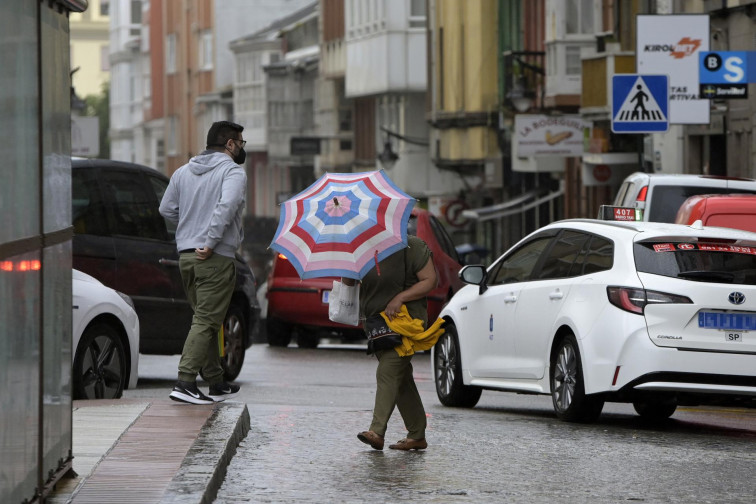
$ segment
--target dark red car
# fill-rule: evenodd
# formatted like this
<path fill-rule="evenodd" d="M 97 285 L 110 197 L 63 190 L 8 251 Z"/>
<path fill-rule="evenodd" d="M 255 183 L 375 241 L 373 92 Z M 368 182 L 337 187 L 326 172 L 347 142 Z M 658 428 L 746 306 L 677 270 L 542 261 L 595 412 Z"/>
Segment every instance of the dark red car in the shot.
<path fill-rule="evenodd" d="M 268 343 L 272 346 L 287 346 L 295 334 L 298 346 L 306 348 L 316 348 L 321 337 L 334 334 L 345 340 L 365 339 L 361 327 L 347 326 L 330 321 L 328 317 L 328 297 L 335 278 L 318 278 L 302 280 L 290 262 L 281 254 L 276 254 L 268 280 L 267 298 L 268 302 L 267 329 Z M 407 233 L 416 235 L 425 241 L 431 250 L 438 277 L 438 286 L 428 297 L 428 320 L 435 320 L 445 304 L 462 285 L 457 273 L 462 266 L 452 241 L 441 223 L 428 211 L 416 208 L 412 210 Z"/>

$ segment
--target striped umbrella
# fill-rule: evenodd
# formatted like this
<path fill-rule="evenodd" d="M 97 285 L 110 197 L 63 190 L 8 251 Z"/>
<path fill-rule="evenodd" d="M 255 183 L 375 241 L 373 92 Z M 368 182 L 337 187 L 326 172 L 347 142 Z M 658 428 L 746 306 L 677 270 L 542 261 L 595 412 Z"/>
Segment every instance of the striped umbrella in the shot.
<path fill-rule="evenodd" d="M 400 189 L 381 170 L 361 173 L 327 173 L 306 189 L 282 204 L 278 229 L 270 246 L 287 257 L 302 279 L 334 276 L 361 279 L 384 258 L 407 246 L 407 225 L 415 200 Z"/>

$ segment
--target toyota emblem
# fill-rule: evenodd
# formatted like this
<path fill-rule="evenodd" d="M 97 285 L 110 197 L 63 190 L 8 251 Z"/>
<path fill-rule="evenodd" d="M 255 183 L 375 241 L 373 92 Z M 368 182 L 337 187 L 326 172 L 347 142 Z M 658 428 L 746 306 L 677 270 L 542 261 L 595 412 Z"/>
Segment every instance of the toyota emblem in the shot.
<path fill-rule="evenodd" d="M 745 301 L 745 296 L 743 293 L 739 292 L 733 292 L 729 294 L 728 298 L 729 302 L 736 305 L 740 305 L 744 303 Z"/>

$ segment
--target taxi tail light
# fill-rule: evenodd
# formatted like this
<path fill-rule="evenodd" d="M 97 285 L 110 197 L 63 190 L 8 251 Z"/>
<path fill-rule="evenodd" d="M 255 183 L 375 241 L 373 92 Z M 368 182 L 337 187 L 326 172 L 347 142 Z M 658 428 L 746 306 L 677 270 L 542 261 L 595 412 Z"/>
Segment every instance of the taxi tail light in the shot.
<path fill-rule="evenodd" d="M 648 186 L 643 186 L 640 190 L 636 199 L 637 202 L 645 202 L 647 196 Z"/>
<path fill-rule="evenodd" d="M 692 300 L 685 296 L 636 288 L 611 286 L 606 288 L 610 303 L 623 310 L 633 313 L 643 315 L 645 306 L 649 304 L 692 304 Z"/>

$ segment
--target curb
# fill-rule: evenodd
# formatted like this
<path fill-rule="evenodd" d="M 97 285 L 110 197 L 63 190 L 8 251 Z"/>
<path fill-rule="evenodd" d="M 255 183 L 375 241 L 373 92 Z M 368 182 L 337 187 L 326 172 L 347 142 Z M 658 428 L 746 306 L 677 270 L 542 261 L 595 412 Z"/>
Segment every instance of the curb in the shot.
<path fill-rule="evenodd" d="M 230 402 L 223 402 L 216 405 L 212 414 L 201 430 L 197 438 L 187 453 L 177 473 L 168 486 L 161 500 L 161 504 L 212 504 L 225 477 L 227 468 L 239 444 L 246 436 L 250 429 L 250 416 L 246 403 Z"/>

